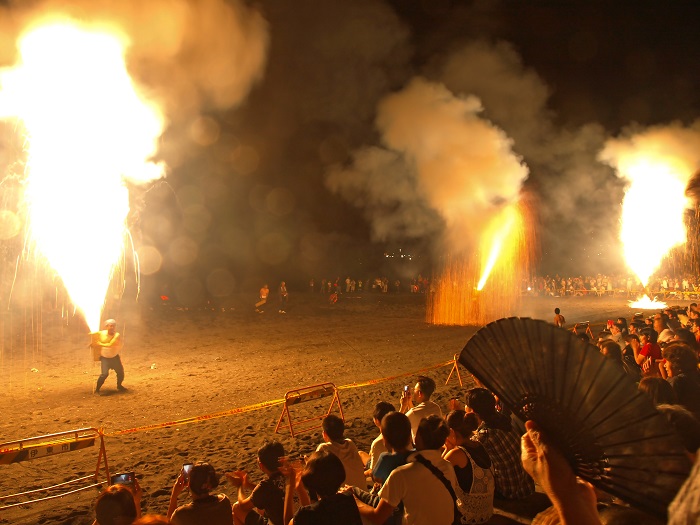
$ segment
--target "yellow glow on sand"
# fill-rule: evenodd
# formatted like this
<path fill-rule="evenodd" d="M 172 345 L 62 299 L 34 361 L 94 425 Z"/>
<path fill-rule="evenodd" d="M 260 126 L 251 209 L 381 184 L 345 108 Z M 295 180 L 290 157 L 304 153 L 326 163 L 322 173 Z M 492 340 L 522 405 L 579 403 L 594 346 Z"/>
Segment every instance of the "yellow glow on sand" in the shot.
<path fill-rule="evenodd" d="M 28 219 L 27 252 L 45 260 L 61 278 L 72 301 L 82 313 L 91 331 L 99 328 L 101 312 L 114 270 L 124 256 L 129 198 L 125 180 L 143 183 L 163 176 L 162 166 L 151 161 L 164 126 L 163 116 L 155 105 L 147 102 L 140 96 L 127 71 L 124 58 L 127 41 L 114 30 L 93 29 L 70 20 L 55 20 L 33 25 L 18 40 L 19 61 L 16 67 L 0 70 L 0 119 L 16 119 L 26 141 L 26 182 L 25 197 Z"/>

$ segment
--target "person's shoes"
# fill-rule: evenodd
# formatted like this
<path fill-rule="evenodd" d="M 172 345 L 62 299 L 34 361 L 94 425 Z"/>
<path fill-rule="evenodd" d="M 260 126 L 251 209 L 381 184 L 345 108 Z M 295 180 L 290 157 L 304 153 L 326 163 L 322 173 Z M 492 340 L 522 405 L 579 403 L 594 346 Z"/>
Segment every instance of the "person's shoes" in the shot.
<path fill-rule="evenodd" d="M 99 389 L 96 389 L 94 392 L 94 394 L 100 396 L 102 395 Z"/>
<path fill-rule="evenodd" d="M 258 313 L 262 313 L 261 310 L 260 310 L 257 308 L 254 310 Z"/>
<path fill-rule="evenodd" d="M 121 392 L 125 392 L 129 390 L 128 389 L 121 385 L 118 385 L 117 388 L 117 390 Z"/>
<path fill-rule="evenodd" d="M 281 310 L 279 310 L 279 313 L 285 314 L 286 312 L 287 311 Z"/>

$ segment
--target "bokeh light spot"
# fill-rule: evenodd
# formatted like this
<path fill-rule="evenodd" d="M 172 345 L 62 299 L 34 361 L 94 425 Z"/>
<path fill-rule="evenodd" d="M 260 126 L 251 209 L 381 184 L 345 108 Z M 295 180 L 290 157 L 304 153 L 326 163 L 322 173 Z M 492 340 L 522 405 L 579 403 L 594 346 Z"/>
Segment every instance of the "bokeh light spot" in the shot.
<path fill-rule="evenodd" d="M 156 273 L 160 270 L 162 263 L 162 256 L 158 250 L 152 246 L 149 245 L 140 247 L 137 251 L 141 275 L 151 275 Z"/>
<path fill-rule="evenodd" d="M 211 117 L 200 116 L 192 122 L 189 131 L 191 140 L 201 146 L 209 146 L 215 143 L 219 140 L 220 132 L 220 125 Z"/>
<path fill-rule="evenodd" d="M 169 247 L 168 254 L 173 263 L 180 266 L 187 266 L 192 264 L 197 259 L 198 253 L 198 246 L 196 242 L 190 238 L 185 236 L 176 238 L 172 241 Z"/>

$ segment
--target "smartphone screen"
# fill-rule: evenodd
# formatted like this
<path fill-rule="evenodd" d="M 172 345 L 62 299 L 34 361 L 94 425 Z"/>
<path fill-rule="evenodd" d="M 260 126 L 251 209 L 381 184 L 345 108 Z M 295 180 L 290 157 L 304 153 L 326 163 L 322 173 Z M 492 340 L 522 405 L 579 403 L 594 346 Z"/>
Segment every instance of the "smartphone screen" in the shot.
<path fill-rule="evenodd" d="M 134 481 L 134 473 L 133 472 L 129 473 L 124 473 L 113 475 L 111 478 L 111 483 L 112 485 L 116 484 L 133 485 Z"/>
<path fill-rule="evenodd" d="M 182 469 L 185 481 L 189 482 L 190 473 L 193 466 L 193 464 L 191 463 L 184 463 Z"/>

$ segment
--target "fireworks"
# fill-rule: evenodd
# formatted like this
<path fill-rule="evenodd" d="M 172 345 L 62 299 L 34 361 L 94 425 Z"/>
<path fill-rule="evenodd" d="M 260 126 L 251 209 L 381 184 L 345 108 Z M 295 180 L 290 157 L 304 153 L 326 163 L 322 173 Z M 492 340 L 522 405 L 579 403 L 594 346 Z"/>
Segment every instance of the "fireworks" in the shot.
<path fill-rule="evenodd" d="M 624 138 L 608 141 L 599 158 L 614 167 L 620 176 L 629 183 L 622 204 L 620 236 L 626 263 L 646 288 L 652 275 L 658 270 L 674 248 L 685 246 L 687 241 L 688 209 L 693 207 L 686 193 L 686 188 L 699 159 L 697 149 L 700 138 L 695 130 L 674 126 L 651 128 L 641 133 Z M 630 305 L 634 308 L 658 309 L 664 307 L 664 303 L 652 301 L 650 297 L 644 297 Z"/>
<path fill-rule="evenodd" d="M 124 59 L 127 42 L 124 36 L 113 30 L 87 28 L 69 20 L 43 22 L 29 29 L 18 40 L 19 63 L 11 69 L 0 70 L 0 118 L 17 120 L 26 141 L 25 199 L 28 231 L 25 255 L 46 263 L 58 274 L 73 302 L 84 316 L 89 328 L 94 331 L 99 328 L 101 311 L 115 269 L 124 255 L 129 197 L 126 181 L 142 183 L 161 177 L 163 167 L 151 161 L 164 125 L 163 117 L 156 106 L 148 103 L 140 96 L 127 71 Z"/>
<path fill-rule="evenodd" d="M 522 279 L 527 275 L 531 258 L 532 238 L 528 243 L 526 237 L 528 233 L 526 207 L 522 205 L 508 205 L 492 220 L 488 228 L 482 233 L 480 251 L 476 256 L 464 254 L 449 256 L 445 259 L 444 266 L 435 282 L 435 287 L 428 300 L 427 321 L 433 324 L 456 325 L 482 325 L 499 318 L 513 315 L 519 302 Z"/>

